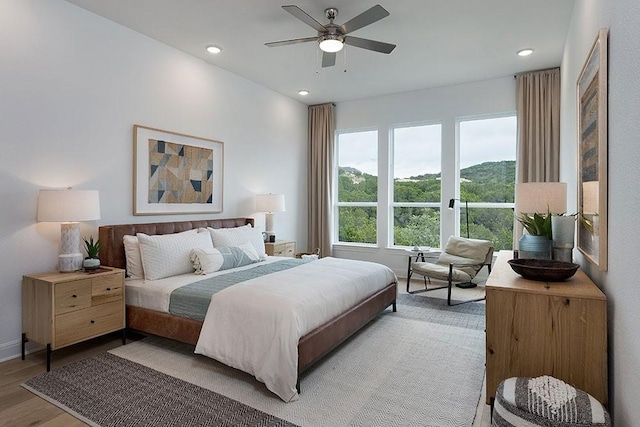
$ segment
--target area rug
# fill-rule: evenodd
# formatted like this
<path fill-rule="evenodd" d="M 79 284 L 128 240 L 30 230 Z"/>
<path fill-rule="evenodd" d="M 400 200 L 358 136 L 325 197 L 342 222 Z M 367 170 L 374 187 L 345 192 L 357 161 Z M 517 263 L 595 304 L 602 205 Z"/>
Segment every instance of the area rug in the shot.
<path fill-rule="evenodd" d="M 145 396 L 149 391 L 139 382 L 126 382 L 130 372 L 152 371 L 144 375 L 166 377 L 183 385 L 160 387 L 150 400 L 155 404 L 153 411 L 168 408 L 171 415 L 173 405 L 191 405 L 196 408 L 212 406 L 214 415 L 222 407 L 229 408 L 234 415 L 218 415 L 217 424 L 189 424 L 161 419 L 156 423 L 136 420 L 137 423 L 94 421 L 96 425 L 275 425 L 288 422 L 302 426 L 472 426 L 481 391 L 484 372 L 484 305 L 472 303 L 448 308 L 440 299 L 401 294 L 398 298 L 398 313 L 393 313 L 388 310 L 329 355 L 302 377 L 300 400 L 290 403 L 284 403 L 248 374 L 227 367 L 211 359 L 193 354 L 193 347 L 164 339 L 150 337 L 113 350 L 109 354 L 98 357 L 120 364 L 125 383 L 119 388 L 110 374 L 101 374 L 78 367 L 68 384 L 87 386 L 85 393 L 95 400 L 93 407 L 114 405 L 103 411 L 106 416 L 127 415 L 117 410 L 121 390 L 128 388 L 137 396 Z M 238 424 L 231 416 L 256 410 L 254 424 Z M 52 378 L 46 389 L 56 389 L 58 380 Z M 32 390 L 37 377 L 26 383 Z M 218 393 L 203 397 L 198 394 L 207 392 Z M 148 410 L 135 408 L 136 413 L 143 414 Z M 67 405 L 71 411 L 79 411 L 72 405 Z M 203 414 L 201 420 L 213 415 Z"/>

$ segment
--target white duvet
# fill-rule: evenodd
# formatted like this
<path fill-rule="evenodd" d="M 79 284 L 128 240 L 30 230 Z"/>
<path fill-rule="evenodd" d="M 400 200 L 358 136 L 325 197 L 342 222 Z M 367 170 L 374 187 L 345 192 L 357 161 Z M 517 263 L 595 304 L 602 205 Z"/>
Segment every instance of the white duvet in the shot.
<path fill-rule="evenodd" d="M 300 338 L 317 327 L 325 323 L 396 280 L 394 273 L 388 268 L 380 264 L 329 257 L 237 284 L 213 295 L 195 351 L 253 375 L 287 403 L 298 398 L 296 387 L 298 364 L 297 344 Z"/>

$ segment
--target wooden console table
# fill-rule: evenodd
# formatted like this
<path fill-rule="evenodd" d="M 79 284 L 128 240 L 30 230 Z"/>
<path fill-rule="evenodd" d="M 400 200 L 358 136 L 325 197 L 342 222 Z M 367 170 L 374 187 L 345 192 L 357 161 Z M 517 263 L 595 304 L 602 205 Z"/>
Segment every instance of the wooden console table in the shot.
<path fill-rule="evenodd" d="M 492 404 L 498 384 L 504 379 L 517 376 L 528 377 L 551 375 L 590 394 L 606 406 L 608 390 L 607 369 L 607 328 L 606 297 L 581 269 L 567 282 L 541 282 L 524 279 L 512 270 L 507 261 L 512 258 L 512 251 L 501 251 L 486 283 L 486 364 L 487 404 Z"/>

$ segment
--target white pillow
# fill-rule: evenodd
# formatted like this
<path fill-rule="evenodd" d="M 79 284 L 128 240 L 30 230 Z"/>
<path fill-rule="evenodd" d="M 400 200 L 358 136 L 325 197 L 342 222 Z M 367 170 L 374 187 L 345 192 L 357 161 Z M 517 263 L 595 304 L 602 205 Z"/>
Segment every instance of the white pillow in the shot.
<path fill-rule="evenodd" d="M 186 273 L 193 272 L 193 268 L 190 258 L 191 249 L 200 249 L 209 250 L 213 248 L 212 242 L 209 233 L 198 233 L 196 229 L 186 231 L 181 233 L 149 236 L 143 233 L 137 233 L 140 249 L 145 278 L 147 280 L 154 280 Z"/>
<path fill-rule="evenodd" d="M 257 262 L 261 260 L 259 255 L 255 248 L 254 247 L 250 242 L 247 242 L 237 246 L 238 248 L 242 249 L 247 256 L 253 261 Z"/>
<path fill-rule="evenodd" d="M 210 233 L 212 242 L 214 247 L 237 247 L 248 242 L 253 246 L 257 253 L 260 260 L 266 260 L 266 256 L 263 236 L 261 232 L 254 228 L 248 227 L 244 227 L 221 229 L 215 229 L 208 227 L 207 229 Z"/>
<path fill-rule="evenodd" d="M 190 259 L 195 270 L 195 274 L 209 274 L 220 270 L 224 270 L 251 264 L 259 261 L 258 255 L 252 245 L 248 242 L 236 247 L 223 247 L 213 248 L 209 250 L 197 249 L 193 249 L 190 254 Z"/>
<path fill-rule="evenodd" d="M 220 269 L 224 263 L 224 257 L 218 249 L 213 248 L 209 250 L 197 249 L 193 249 L 190 254 L 190 260 L 192 261 L 195 272 L 195 274 L 202 275 L 208 274 L 220 270 Z"/>
<path fill-rule="evenodd" d="M 139 242 L 137 236 L 125 235 L 123 239 L 125 253 L 126 267 L 126 271 L 129 278 L 134 279 L 144 279 L 144 271 L 141 256 Z"/>

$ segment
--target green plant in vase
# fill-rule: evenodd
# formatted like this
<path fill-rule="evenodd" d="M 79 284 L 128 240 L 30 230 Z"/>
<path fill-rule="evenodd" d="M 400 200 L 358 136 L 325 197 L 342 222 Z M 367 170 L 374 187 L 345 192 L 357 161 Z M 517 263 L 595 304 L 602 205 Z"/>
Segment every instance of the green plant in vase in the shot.
<path fill-rule="evenodd" d="M 100 268 L 99 251 L 100 247 L 100 243 L 98 239 L 94 240 L 94 238 L 90 235 L 89 239 L 83 238 L 84 243 L 87 256 L 83 263 L 84 269 L 89 270 Z"/>
<path fill-rule="evenodd" d="M 515 218 L 524 226 L 528 234 L 523 234 L 519 241 L 519 258 L 550 259 L 552 252 L 552 215 L 548 210 L 546 214 L 535 213 L 531 215 L 523 213 Z"/>
<path fill-rule="evenodd" d="M 545 214 L 534 213 L 533 216 L 526 214 L 522 214 L 516 218 L 520 222 L 530 235 L 535 236 L 544 236 L 551 241 L 552 237 L 552 224 L 550 211 Z"/>

